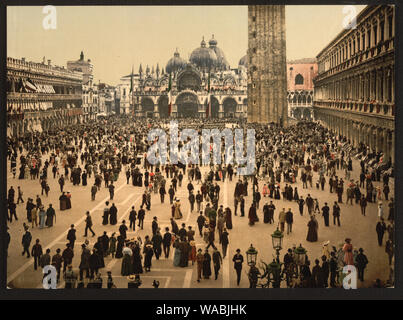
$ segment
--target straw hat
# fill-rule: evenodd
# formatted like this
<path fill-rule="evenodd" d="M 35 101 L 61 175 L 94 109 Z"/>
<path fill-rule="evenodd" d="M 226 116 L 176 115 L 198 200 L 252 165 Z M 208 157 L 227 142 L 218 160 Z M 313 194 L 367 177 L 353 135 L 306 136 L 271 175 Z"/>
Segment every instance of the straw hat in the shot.
<path fill-rule="evenodd" d="M 130 275 L 126 278 L 130 281 L 134 281 L 135 279 L 135 275 L 133 274 L 134 275 Z"/>

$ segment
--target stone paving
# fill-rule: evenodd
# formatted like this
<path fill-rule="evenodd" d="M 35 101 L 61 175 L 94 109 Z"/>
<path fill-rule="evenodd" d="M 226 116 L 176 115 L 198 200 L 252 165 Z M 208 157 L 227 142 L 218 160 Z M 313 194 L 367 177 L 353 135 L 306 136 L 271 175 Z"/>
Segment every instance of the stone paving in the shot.
<path fill-rule="evenodd" d="M 46 209 L 51 202 L 56 210 L 56 224 L 51 228 L 30 228 L 33 244 L 37 238 L 41 240 L 43 250 L 50 247 L 52 256 L 58 247 L 63 251 L 67 242 L 66 237 L 71 224 L 74 224 L 77 230 L 73 268 L 78 271 L 81 253 L 81 245 L 84 241 L 85 212 L 90 210 L 93 221 L 93 229 L 96 233 L 96 237 L 87 237 L 92 247 L 98 237 L 105 231 L 110 235 L 117 230 L 123 218 L 127 220 L 132 204 L 137 211 L 141 203 L 143 188 L 127 185 L 124 170 L 115 184 L 115 197 L 113 201 L 118 209 L 118 222 L 116 226 L 102 226 L 102 217 L 105 200 L 109 200 L 109 190 L 102 185 L 101 190 L 97 193 L 95 201 L 91 201 L 90 188 L 94 181 L 94 177 L 88 179 L 88 186 L 74 186 L 67 180 L 64 190 L 72 193 L 72 209 L 59 212 L 59 186 L 49 169 L 49 180 L 50 190 L 49 197 L 41 196 Z M 282 200 L 272 200 L 276 207 L 275 219 L 277 223 L 279 210 L 291 208 L 294 215 L 293 232 L 289 235 L 285 234 L 281 254 L 281 261 L 289 246 L 302 244 L 308 251 L 308 255 L 311 262 L 322 255 L 322 243 L 329 240 L 331 246 L 338 246 L 347 237 L 352 238 L 353 249 L 364 248 L 369 261 L 365 274 L 365 283 L 358 282 L 358 287 L 369 287 L 376 278 L 386 280 L 390 274 L 385 246 L 379 247 L 375 228 L 377 220 L 377 206 L 369 202 L 366 217 L 362 216 L 358 205 L 349 205 L 345 203 L 346 197 L 344 193 L 341 209 L 341 227 L 333 225 L 332 217 L 328 229 L 324 225 L 323 218 L 318 215 L 319 229 L 319 240 L 315 243 L 306 242 L 309 215 L 305 207 L 304 215 L 300 217 L 297 203 Z M 262 197 L 258 214 L 260 221 L 253 226 L 249 226 L 247 216 L 251 201 L 251 183 L 249 183 L 249 190 L 245 205 L 246 217 L 233 216 L 233 229 L 230 231 L 228 254 L 223 263 L 218 280 L 213 278 L 196 283 L 197 275 L 196 265 L 185 268 L 174 267 L 172 262 L 173 252 L 171 247 L 170 259 L 161 258 L 158 262 L 153 256 L 151 272 L 141 275 L 142 283 L 141 288 L 151 288 L 154 279 L 160 281 L 160 288 L 236 288 L 236 275 L 231 258 L 239 247 L 246 261 L 246 251 L 251 243 L 258 251 L 258 261 L 270 262 L 274 257 L 271 236 L 277 225 L 263 223 L 263 205 L 273 199 Z M 11 238 L 8 261 L 8 278 L 9 286 L 15 288 L 42 288 L 42 272 L 40 267 L 36 272 L 33 266 L 33 258 L 28 259 L 21 255 L 22 250 L 21 239 L 23 231 L 23 222 L 27 223 L 26 216 L 25 203 L 17 205 L 18 220 L 9 224 Z M 152 193 L 151 211 L 147 211 L 143 230 L 128 233 L 128 237 L 151 235 L 151 222 L 153 216 L 157 216 L 162 233 L 166 226 L 170 226 L 171 211 L 168 196 L 164 204 L 160 203 L 159 194 Z M 316 189 L 315 182 L 318 177 L 314 172 L 313 181 L 313 188 L 302 189 L 302 183 L 298 182 L 292 185 L 298 187 L 299 195 L 305 198 L 308 193 L 319 200 L 320 208 L 326 202 L 330 205 L 338 199 L 335 193 L 330 194 L 327 183 L 324 191 Z M 179 188 L 176 197 L 181 198 L 183 218 L 177 221 L 179 227 L 183 222 L 197 230 L 196 220 L 198 215 L 195 210 L 192 214 L 187 198 L 187 178 L 185 174 L 183 186 Z M 40 190 L 39 180 L 23 180 L 13 179 L 8 167 L 8 188 L 12 185 L 16 190 L 19 185 L 24 193 L 24 202 L 29 197 L 35 199 Z M 106 268 L 100 270 L 106 287 L 106 271 L 111 270 L 117 288 L 127 288 L 127 278 L 120 276 L 121 260 L 108 257 L 104 259 Z M 225 183 L 219 182 L 221 188 L 219 205 L 230 206 L 233 212 L 233 196 L 236 179 L 231 182 L 227 179 Z M 239 288 L 248 288 L 249 284 L 246 273 L 249 269 L 245 263 Z M 359 171 L 359 163 L 354 159 L 352 178 L 358 179 Z M 204 248 L 205 244 L 196 231 L 197 248 Z M 338 175 L 344 179 L 344 173 L 338 170 Z M 201 187 L 194 183 L 196 191 Z M 259 181 L 259 187 L 263 187 L 263 182 Z M 58 287 L 64 287 L 63 280 Z M 167 189 L 171 180 L 167 179 Z M 49 158 L 44 154 L 43 159 Z"/>

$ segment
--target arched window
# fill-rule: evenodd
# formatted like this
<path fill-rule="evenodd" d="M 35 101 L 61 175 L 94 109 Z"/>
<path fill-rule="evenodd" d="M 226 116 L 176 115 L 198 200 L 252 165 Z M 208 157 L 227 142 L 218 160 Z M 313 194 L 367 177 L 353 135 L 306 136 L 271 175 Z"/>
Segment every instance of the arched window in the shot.
<path fill-rule="evenodd" d="M 298 74 L 295 78 L 295 85 L 302 85 L 304 83 L 304 79 L 302 75 L 300 74 Z"/>

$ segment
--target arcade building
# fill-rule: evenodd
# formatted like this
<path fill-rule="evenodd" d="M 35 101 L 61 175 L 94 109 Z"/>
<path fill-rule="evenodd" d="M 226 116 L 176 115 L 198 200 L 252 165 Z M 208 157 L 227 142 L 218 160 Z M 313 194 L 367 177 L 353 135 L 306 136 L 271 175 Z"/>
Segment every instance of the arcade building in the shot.
<path fill-rule="evenodd" d="M 357 145 L 361 143 L 368 145 L 371 151 L 384 153 L 385 162 L 390 161 L 394 164 L 395 126 L 395 7 L 391 5 L 379 5 L 377 6 L 368 6 L 358 15 L 356 28 L 343 30 L 317 55 L 318 67 L 318 75 L 314 81 L 315 91 L 313 104 L 315 118 L 331 130 L 338 134 L 347 138 L 352 144 Z"/>
<path fill-rule="evenodd" d="M 82 105 L 82 90 L 83 74 L 79 72 L 66 69 L 67 68 L 52 65 L 51 60 L 49 60 L 45 64 L 45 57 L 42 63 L 30 62 L 25 60 L 25 58 L 19 59 L 7 57 L 7 80 L 6 84 L 7 100 L 7 136 L 14 136 L 22 135 L 26 132 L 47 130 L 56 126 L 63 126 L 67 124 L 74 124 L 82 121 L 83 114 Z"/>

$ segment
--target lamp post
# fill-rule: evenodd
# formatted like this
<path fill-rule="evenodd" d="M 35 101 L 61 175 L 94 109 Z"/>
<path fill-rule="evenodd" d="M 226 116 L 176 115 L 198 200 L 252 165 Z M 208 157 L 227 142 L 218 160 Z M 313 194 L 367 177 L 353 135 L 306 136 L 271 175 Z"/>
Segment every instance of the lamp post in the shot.
<path fill-rule="evenodd" d="M 251 244 L 249 249 L 246 251 L 247 259 L 248 266 L 250 267 L 248 275 L 249 280 L 250 284 L 250 288 L 256 288 L 260 272 L 256 266 L 257 256 L 258 252 L 257 251 L 253 246 L 252 244 Z"/>
<path fill-rule="evenodd" d="M 272 245 L 274 250 L 276 250 L 277 262 L 278 263 L 280 263 L 279 254 L 280 256 L 280 251 L 282 248 L 282 241 L 284 236 L 282 232 L 278 229 L 278 225 L 277 228 L 273 233 L 271 236 L 272 238 Z"/>
<path fill-rule="evenodd" d="M 300 243 L 300 246 L 294 250 L 295 258 L 295 263 L 296 261 L 297 265 L 302 266 L 304 265 L 306 260 L 306 255 L 307 251 L 305 248 L 304 249 Z"/>
<path fill-rule="evenodd" d="M 281 280 L 282 280 L 281 273 L 281 266 L 280 262 L 279 262 L 274 259 L 273 259 L 272 263 L 269 264 L 269 280 L 272 284 L 273 288 L 280 288 Z"/>
<path fill-rule="evenodd" d="M 272 244 L 273 248 L 276 252 L 276 259 L 272 259 L 274 260 L 268 265 L 268 274 L 269 280 L 272 284 L 273 288 L 279 288 L 281 283 L 281 265 L 279 255 L 280 257 L 280 251 L 282 248 L 282 243 L 284 235 L 283 234 L 278 228 L 278 225 L 277 228 L 271 235 L 272 239 Z"/>
<path fill-rule="evenodd" d="M 304 249 L 300 243 L 300 246 L 294 250 L 294 257 L 296 265 L 298 266 L 301 271 L 302 266 L 304 266 L 306 261 L 306 255 L 307 251 L 305 248 Z M 297 269 L 297 277 L 298 275 L 298 267 Z"/>
<path fill-rule="evenodd" d="M 257 251 L 253 246 L 252 244 L 251 244 L 249 249 L 246 251 L 247 259 L 248 266 L 256 265 L 257 257 L 258 252 Z"/>

